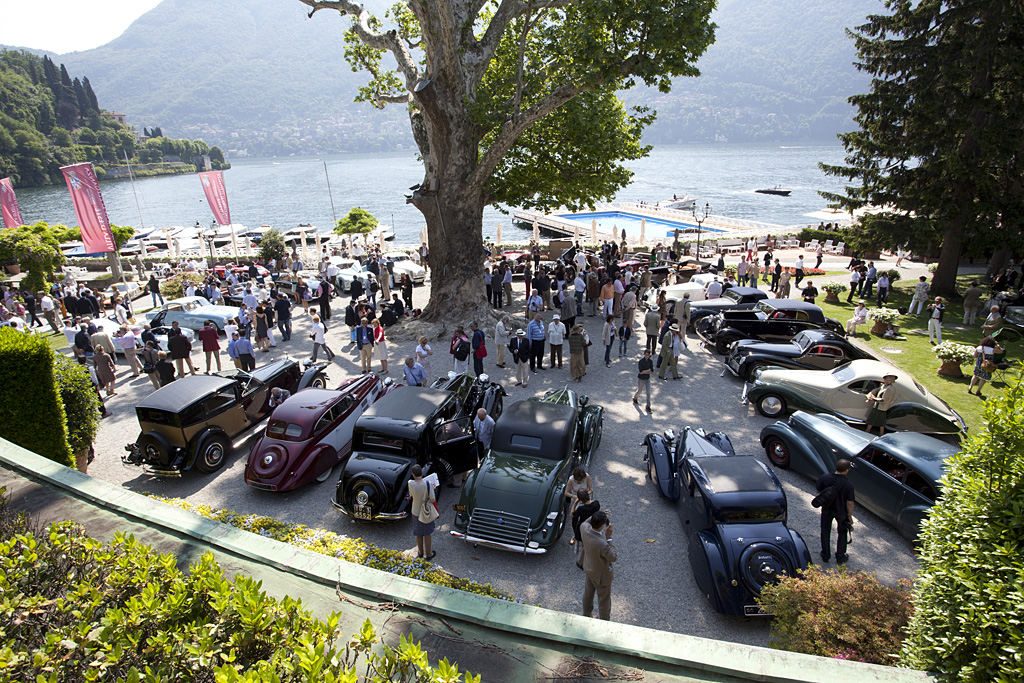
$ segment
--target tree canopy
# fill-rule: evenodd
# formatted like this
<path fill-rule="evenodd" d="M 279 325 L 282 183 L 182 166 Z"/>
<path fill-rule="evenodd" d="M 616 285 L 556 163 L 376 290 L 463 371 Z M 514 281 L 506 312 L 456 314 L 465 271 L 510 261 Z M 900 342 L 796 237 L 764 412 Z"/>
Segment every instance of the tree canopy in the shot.
<path fill-rule="evenodd" d="M 905 245 L 917 250 L 941 242 L 940 259 L 931 288 L 937 293 L 948 294 L 954 290 L 957 266 L 966 242 L 975 250 L 1020 244 L 1023 185 L 1021 153 L 1024 149 L 1024 65 L 1018 53 L 1024 36 L 1024 6 L 1019 2 L 945 0 L 922 2 L 887 0 L 889 14 L 870 16 L 868 22 L 851 33 L 856 42 L 860 69 L 873 75 L 871 92 L 851 98 L 860 130 L 839 136 L 847 151 L 846 166 L 821 166 L 826 172 L 858 183 L 847 187 L 845 195 L 822 193 L 833 204 L 850 210 L 870 205 L 883 209 L 863 227 L 889 248 Z"/>
<path fill-rule="evenodd" d="M 370 233 L 379 223 L 378 219 L 364 209 L 357 207 L 353 207 L 346 216 L 338 220 L 334 230 L 335 233 L 340 235 Z"/>
<path fill-rule="evenodd" d="M 395 4 L 383 21 L 352 0 L 299 0 L 315 11 L 327 9 L 351 16 L 346 55 L 353 68 L 367 70 L 369 79 L 356 98 L 377 106 L 407 104 L 413 135 L 424 164 L 424 179 L 407 199 L 426 216 L 432 268 L 445 272 L 445 280 L 436 282 L 424 316 L 438 320 L 456 300 L 466 309 L 486 309 L 479 283 L 483 273 L 482 212 L 485 204 L 503 202 L 540 208 L 593 205 L 596 200 L 609 198 L 632 178 L 621 162 L 645 155 L 649 151 L 638 142 L 641 130 L 651 119 L 647 110 L 626 111 L 614 92 L 641 83 L 668 92 L 673 76 L 697 76 L 696 60 L 713 41 L 714 28 L 709 19 L 714 0 L 541 0 L 438 0 Z"/>

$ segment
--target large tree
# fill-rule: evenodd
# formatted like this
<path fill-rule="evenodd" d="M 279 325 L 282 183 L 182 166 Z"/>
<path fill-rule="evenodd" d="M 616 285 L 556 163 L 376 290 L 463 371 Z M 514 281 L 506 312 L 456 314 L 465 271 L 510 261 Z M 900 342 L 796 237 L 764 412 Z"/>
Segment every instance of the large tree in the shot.
<path fill-rule="evenodd" d="M 851 210 L 872 204 L 883 211 L 863 226 L 890 248 L 908 244 L 917 250 L 941 243 L 939 261 L 932 285 L 934 293 L 953 293 L 958 263 L 966 245 L 1006 245 L 1019 238 L 1022 198 L 1021 154 L 1024 149 L 1024 63 L 1019 49 L 1024 42 L 1024 2 L 1017 0 L 887 0 L 888 15 L 869 16 L 866 24 L 849 33 L 856 39 L 860 69 L 873 74 L 871 92 L 853 97 L 860 129 L 840 136 L 847 151 L 846 166 L 821 166 L 828 173 L 856 181 L 843 195 L 823 193 L 834 204 Z"/>
<path fill-rule="evenodd" d="M 632 177 L 620 163 L 647 154 L 638 137 L 651 118 L 645 110 L 627 112 L 614 92 L 641 82 L 668 92 L 671 76 L 698 75 L 694 63 L 713 40 L 714 27 L 708 19 L 715 0 L 417 0 L 396 4 L 382 21 L 351 0 L 300 0 L 313 10 L 335 10 L 353 18 L 346 36 L 349 63 L 370 73 L 370 80 L 358 97 L 375 105 L 406 104 L 426 174 L 407 200 L 426 216 L 433 275 L 431 301 L 423 313 L 428 320 L 439 320 L 459 305 L 465 312 L 487 310 L 483 289 L 482 211 L 488 203 L 537 208 L 592 206 L 595 200 L 609 198 Z M 382 63 L 386 55 L 395 62 L 390 69 Z"/>

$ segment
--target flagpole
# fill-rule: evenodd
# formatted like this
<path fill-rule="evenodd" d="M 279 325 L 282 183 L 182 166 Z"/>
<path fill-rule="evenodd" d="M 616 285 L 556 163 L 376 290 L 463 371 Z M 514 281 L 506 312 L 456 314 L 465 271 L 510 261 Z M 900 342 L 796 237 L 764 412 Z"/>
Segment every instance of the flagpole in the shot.
<path fill-rule="evenodd" d="M 330 184 L 329 175 L 327 168 L 326 161 L 322 159 L 322 162 L 324 166 L 327 183 L 332 210 L 332 214 L 334 221 L 335 225 L 337 225 L 337 220 L 333 197 Z"/>

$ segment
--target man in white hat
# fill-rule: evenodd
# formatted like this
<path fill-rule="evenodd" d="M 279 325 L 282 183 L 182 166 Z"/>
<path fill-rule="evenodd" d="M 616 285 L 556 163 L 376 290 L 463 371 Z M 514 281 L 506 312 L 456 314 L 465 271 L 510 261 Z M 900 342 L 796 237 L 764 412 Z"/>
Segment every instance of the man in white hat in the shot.
<path fill-rule="evenodd" d="M 516 381 L 515 386 L 526 386 L 530 376 L 528 366 L 531 355 L 531 342 L 527 340 L 525 330 L 519 329 L 516 334 L 510 341 L 508 345 L 512 360 L 516 368 Z"/>
<path fill-rule="evenodd" d="M 550 367 L 555 368 L 557 358 L 557 367 L 561 368 L 563 364 L 563 349 L 565 338 L 567 331 L 565 326 L 561 321 L 560 316 L 557 312 L 553 317 L 552 321 L 548 327 L 548 341 L 550 348 Z"/>

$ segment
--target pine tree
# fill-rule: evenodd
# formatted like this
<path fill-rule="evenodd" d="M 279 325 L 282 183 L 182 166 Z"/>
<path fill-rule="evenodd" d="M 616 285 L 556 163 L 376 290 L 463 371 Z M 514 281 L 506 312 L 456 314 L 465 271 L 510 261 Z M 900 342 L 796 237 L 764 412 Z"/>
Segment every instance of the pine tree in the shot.
<path fill-rule="evenodd" d="M 860 60 L 857 67 L 873 75 L 872 91 L 849 99 L 859 110 L 855 118 L 861 130 L 839 136 L 847 150 L 846 166 L 822 166 L 824 172 L 860 183 L 846 188 L 846 195 L 822 194 L 834 204 L 850 209 L 873 205 L 884 209 L 865 223 L 864 230 L 888 248 L 909 244 L 912 249 L 941 241 L 940 258 L 932 284 L 933 294 L 952 294 L 964 242 L 987 244 L 991 255 L 997 241 L 1005 245 L 1021 237 L 1020 208 L 1024 193 L 1020 157 L 1024 147 L 1024 66 L 1018 54 L 1024 39 L 1024 9 L 1020 0 L 939 0 L 923 3 L 906 0 L 888 0 L 889 15 L 870 16 L 867 23 L 852 32 Z"/>
<path fill-rule="evenodd" d="M 96 114 L 100 114 L 100 109 L 97 97 L 93 90 L 88 77 L 83 78 L 83 84 L 87 98 L 89 109 Z"/>
<path fill-rule="evenodd" d="M 61 83 L 65 86 L 69 88 L 73 88 L 73 84 L 68 72 L 63 62 L 60 66 L 60 77 Z"/>
<path fill-rule="evenodd" d="M 75 77 L 73 81 L 73 90 L 77 101 L 80 114 L 84 115 L 90 111 L 90 106 L 84 87 L 78 77 Z"/>

